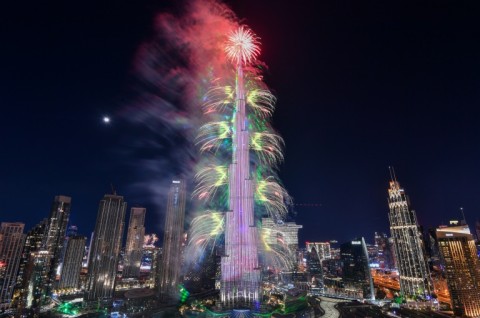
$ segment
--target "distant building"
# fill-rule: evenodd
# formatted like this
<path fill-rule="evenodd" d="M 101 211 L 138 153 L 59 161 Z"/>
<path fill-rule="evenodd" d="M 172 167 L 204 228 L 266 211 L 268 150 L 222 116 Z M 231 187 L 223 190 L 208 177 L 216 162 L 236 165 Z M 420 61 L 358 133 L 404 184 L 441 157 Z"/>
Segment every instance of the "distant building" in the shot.
<path fill-rule="evenodd" d="M 57 271 L 60 276 L 60 281 L 61 279 L 61 275 L 63 267 L 64 260 L 69 239 L 73 236 L 77 236 L 78 232 L 78 227 L 75 225 L 69 225 L 67 229 L 65 239 L 63 246 L 61 259 L 62 261 L 59 266 L 57 270 Z"/>
<path fill-rule="evenodd" d="M 314 247 L 321 261 L 332 258 L 331 251 L 330 243 L 328 242 L 306 242 L 306 248 L 309 253 L 311 252 Z"/>
<path fill-rule="evenodd" d="M 377 257 L 379 268 L 386 269 L 392 269 L 395 267 L 393 258 L 391 245 L 387 234 L 380 232 L 375 232 L 375 245 L 377 248 Z"/>
<path fill-rule="evenodd" d="M 424 244 L 417 220 L 415 211 L 410 209 L 408 198 L 404 190 L 396 180 L 392 180 L 388 190 L 389 217 L 391 234 L 395 245 L 396 260 L 400 278 L 400 286 L 402 294 L 408 297 L 412 297 L 419 296 L 428 299 L 432 293 L 432 284 L 429 269 L 426 261 Z"/>
<path fill-rule="evenodd" d="M 125 202 L 123 197 L 115 194 L 111 195 L 107 194 L 100 202 L 93 238 L 91 246 L 88 270 L 87 289 L 86 300 L 108 300 L 113 297 L 119 256 L 121 247 L 125 216 L 127 203 Z"/>
<path fill-rule="evenodd" d="M 467 225 L 459 225 L 454 223 L 452 226 L 440 228 L 436 230 L 440 251 L 445 264 L 445 270 L 448 288 L 451 296 L 453 311 L 456 316 L 476 317 L 480 317 L 480 262 L 477 257 L 477 253 L 474 238 Z"/>
<path fill-rule="evenodd" d="M 367 249 L 364 238 L 362 237 L 346 243 L 342 244 L 340 248 L 341 258 L 343 265 L 342 271 L 343 273 L 343 280 L 346 288 L 356 289 L 362 292 L 364 298 L 374 299 L 374 294 L 373 281 L 369 266 L 369 261 Z"/>
<path fill-rule="evenodd" d="M 160 272 L 158 286 L 158 292 L 162 298 L 169 297 L 175 297 L 178 293 L 178 285 L 180 282 L 180 274 L 182 263 L 182 244 L 184 241 L 184 222 L 185 214 L 186 188 L 183 180 L 173 180 L 169 190 L 168 197 L 162 254 L 162 259 L 160 265 Z"/>
<path fill-rule="evenodd" d="M 146 209 L 141 207 L 132 207 L 131 209 L 125 251 L 124 263 L 122 276 L 125 278 L 138 278 L 140 274 L 141 261 L 143 252 L 142 251 L 145 235 L 145 219 Z"/>
<path fill-rule="evenodd" d="M 62 262 L 67 226 L 69 219 L 71 207 L 71 197 L 60 195 L 54 198 L 51 209 L 50 216 L 48 220 L 47 236 L 45 238 L 42 249 L 48 252 L 51 258 L 50 263 L 46 265 L 49 267 L 48 272 L 47 279 L 44 285 L 46 295 L 49 297 L 57 282 L 57 277 L 59 274 L 60 266 Z"/>
<path fill-rule="evenodd" d="M 372 268 L 379 268 L 379 256 L 378 247 L 374 244 L 370 244 L 366 243 L 367 251 L 369 259 L 369 266 Z"/>
<path fill-rule="evenodd" d="M 311 292 L 315 293 L 319 293 L 323 292 L 323 277 L 322 260 L 320 256 L 315 247 L 312 247 L 307 255 L 307 266 L 308 278 L 311 288 Z"/>
<path fill-rule="evenodd" d="M 65 256 L 64 256 L 62 272 L 58 288 L 61 289 L 78 289 L 79 287 L 80 274 L 82 266 L 82 261 L 84 256 L 85 250 L 86 237 L 80 236 L 71 236 L 68 241 Z"/>
<path fill-rule="evenodd" d="M 25 224 L 16 222 L 17 223 L 2 222 L 0 228 L 0 308 L 8 308 L 10 305 L 17 278 L 17 274 L 24 244 L 25 236 L 23 232 Z"/>
<path fill-rule="evenodd" d="M 49 252 L 43 249 L 42 249 L 32 252 L 28 271 L 30 274 L 27 299 L 26 303 L 26 307 L 34 309 L 34 311 L 38 313 L 41 306 L 47 303 L 49 297 L 46 292 L 47 289 L 45 285 L 49 278 L 50 272 L 50 268 L 52 256 Z"/>
<path fill-rule="evenodd" d="M 31 306 L 32 302 L 40 304 L 40 300 L 33 301 L 34 297 L 34 291 L 41 289 L 42 280 L 38 281 L 34 278 L 34 265 L 36 252 L 40 251 L 42 248 L 42 243 L 46 235 L 48 219 L 44 219 L 27 233 L 25 243 L 22 251 L 15 289 L 18 297 L 15 301 L 15 305 L 18 309 L 18 313 L 23 313 L 26 308 Z"/>

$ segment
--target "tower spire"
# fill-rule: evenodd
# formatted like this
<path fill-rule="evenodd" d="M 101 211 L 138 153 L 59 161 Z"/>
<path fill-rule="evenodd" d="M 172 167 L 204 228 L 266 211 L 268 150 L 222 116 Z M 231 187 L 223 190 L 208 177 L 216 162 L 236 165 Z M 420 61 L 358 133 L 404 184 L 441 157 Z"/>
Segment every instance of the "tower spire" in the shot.
<path fill-rule="evenodd" d="M 397 180 L 394 167 L 393 166 L 389 166 L 388 169 L 389 169 L 391 181 L 396 182 L 397 182 Z"/>
<path fill-rule="evenodd" d="M 467 225 L 466 218 L 465 216 L 463 207 L 460 207 L 460 211 L 462 215 L 464 225 Z"/>

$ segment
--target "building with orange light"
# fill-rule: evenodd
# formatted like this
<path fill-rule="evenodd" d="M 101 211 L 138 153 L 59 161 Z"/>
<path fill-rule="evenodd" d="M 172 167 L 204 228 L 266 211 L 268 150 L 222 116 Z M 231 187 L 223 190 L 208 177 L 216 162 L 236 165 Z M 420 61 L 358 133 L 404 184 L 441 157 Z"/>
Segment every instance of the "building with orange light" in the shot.
<path fill-rule="evenodd" d="M 453 312 L 457 316 L 476 317 L 480 317 L 480 263 L 477 257 L 474 238 L 467 225 L 459 225 L 451 222 L 451 226 L 439 228 L 436 231 L 440 251 L 445 264 L 445 270 L 448 288 L 451 296 Z"/>

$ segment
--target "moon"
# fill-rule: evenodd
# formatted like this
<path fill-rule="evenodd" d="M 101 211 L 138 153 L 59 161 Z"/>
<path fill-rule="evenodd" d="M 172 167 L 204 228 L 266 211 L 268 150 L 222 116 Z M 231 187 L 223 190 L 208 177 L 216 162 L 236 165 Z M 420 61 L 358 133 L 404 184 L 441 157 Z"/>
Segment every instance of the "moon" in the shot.
<path fill-rule="evenodd" d="M 106 116 L 103 117 L 103 122 L 106 124 L 110 123 L 110 117 Z"/>

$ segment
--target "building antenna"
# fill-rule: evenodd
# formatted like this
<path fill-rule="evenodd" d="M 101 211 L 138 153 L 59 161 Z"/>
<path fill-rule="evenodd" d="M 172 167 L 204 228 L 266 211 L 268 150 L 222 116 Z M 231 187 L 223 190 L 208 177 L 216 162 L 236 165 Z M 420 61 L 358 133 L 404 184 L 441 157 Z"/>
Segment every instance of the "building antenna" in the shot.
<path fill-rule="evenodd" d="M 110 185 L 111 186 L 112 194 L 115 195 L 117 194 L 113 184 L 112 182 Z"/>
<path fill-rule="evenodd" d="M 389 169 L 391 180 L 392 181 L 398 182 L 397 181 L 394 168 L 393 166 L 390 166 L 388 167 Z"/>
<path fill-rule="evenodd" d="M 462 215 L 464 224 L 467 225 L 466 218 L 465 216 L 463 207 L 460 207 L 460 211 Z"/>

